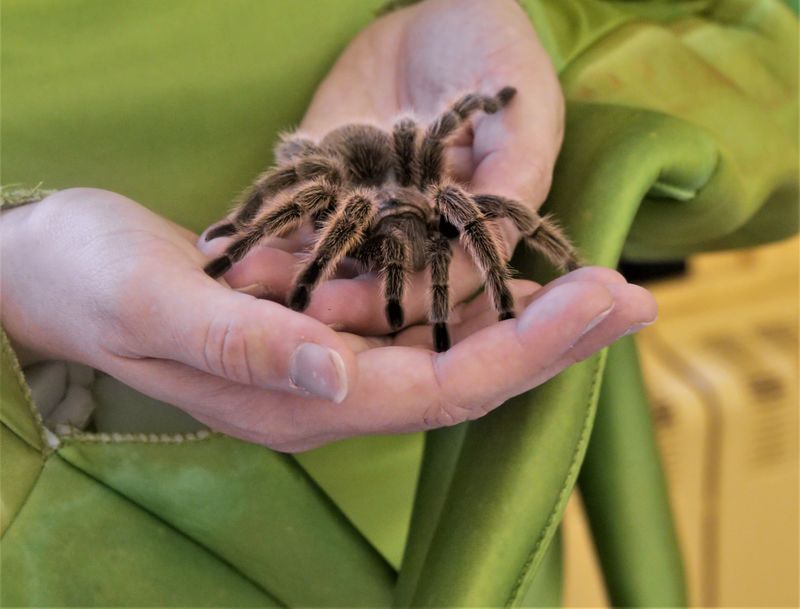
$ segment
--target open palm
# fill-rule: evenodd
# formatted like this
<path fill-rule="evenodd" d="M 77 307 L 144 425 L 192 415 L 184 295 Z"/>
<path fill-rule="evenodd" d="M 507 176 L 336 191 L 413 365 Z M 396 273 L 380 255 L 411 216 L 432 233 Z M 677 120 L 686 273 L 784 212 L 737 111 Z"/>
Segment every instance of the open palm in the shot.
<path fill-rule="evenodd" d="M 514 1 L 432 0 L 389 14 L 370 25 L 353 40 L 317 91 L 299 129 L 317 138 L 344 124 L 366 122 L 390 129 L 399 116 L 411 114 L 424 124 L 432 120 L 462 93 L 476 91 L 493 94 L 509 84 L 519 90 L 512 103 L 501 112 L 490 116 L 479 113 L 447 150 L 450 175 L 469 185 L 472 191 L 497 194 L 522 201 L 534 211 L 541 205 L 549 189 L 552 170 L 561 143 L 563 123 L 563 100 L 553 68 L 523 10 Z M 383 334 L 391 330 L 384 317 L 381 290 L 377 278 L 370 274 L 359 277 L 359 282 L 333 280 L 316 289 L 309 312 L 328 323 L 343 324 L 348 330 L 368 334 Z M 297 270 L 298 260 L 285 256 L 286 243 L 268 240 L 225 277 L 235 288 L 256 285 L 269 298 L 284 299 Z M 450 273 L 451 301 L 458 303 L 474 294 L 483 282 L 479 271 L 467 253 L 459 246 L 455 251 Z M 402 302 L 408 323 L 425 320 L 429 304 L 427 272 L 414 274 Z M 502 223 L 508 259 L 520 237 L 510 223 Z M 228 240 L 218 239 L 202 247 L 209 255 L 221 252 Z M 279 261 L 286 272 L 266 279 L 262 271 Z M 357 300 L 357 315 L 346 313 L 346 319 L 332 315 Z"/>

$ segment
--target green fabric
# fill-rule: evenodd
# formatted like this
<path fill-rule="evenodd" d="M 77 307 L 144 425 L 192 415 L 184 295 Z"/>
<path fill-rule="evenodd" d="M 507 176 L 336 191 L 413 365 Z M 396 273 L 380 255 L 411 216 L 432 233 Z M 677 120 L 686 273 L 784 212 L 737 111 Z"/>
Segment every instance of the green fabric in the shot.
<path fill-rule="evenodd" d="M 8 527 L 23 507 L 36 482 L 45 460 L 41 452 L 33 448 L 22 440 L 4 425 L 0 429 L 0 463 L 10 464 L 7 468 L 3 468 L 0 480 L 0 534 L 4 534 Z"/>
<path fill-rule="evenodd" d="M 2 405 L 13 405 L 13 407 L 3 408 L 3 425 L 25 443 L 45 457 L 48 452 L 47 441 L 40 418 L 32 403 L 29 389 L 25 381 L 15 355 L 5 334 L 0 331 L 0 349 L 2 365 L 0 369 L 0 387 L 2 387 Z"/>
<path fill-rule="evenodd" d="M 0 185 L 0 211 L 40 201 L 55 191 L 42 189 L 39 185 L 31 187 L 18 187 L 14 186 Z"/>
<path fill-rule="evenodd" d="M 408 606 L 464 607 L 469 606 L 520 606 L 555 533 L 573 486 L 589 439 L 605 356 L 601 354 L 574 366 L 532 392 L 514 399 L 484 418 L 469 424 L 436 529 L 424 559 L 417 584 Z M 421 519 L 429 510 L 419 502 L 415 507 Z M 423 462 L 423 473 L 430 463 Z"/>
<path fill-rule="evenodd" d="M 0 565 L 3 579 L 0 600 L 3 606 L 78 606 L 90 604 L 104 606 L 279 606 L 253 582 L 234 570 L 211 551 L 144 510 L 139 509 L 113 491 L 77 470 L 58 457 L 49 459 L 36 486 L 27 501 L 27 505 L 4 535 Z"/>
<path fill-rule="evenodd" d="M 579 480 L 579 484 L 599 559 L 606 577 L 609 598 L 615 607 L 639 606 L 642 599 L 648 599 L 648 605 L 664 607 L 687 606 L 683 569 L 670 514 L 665 480 L 655 442 L 653 426 L 642 380 L 634 341 L 628 337 L 609 347 L 608 359 L 593 434 Z"/>
<path fill-rule="evenodd" d="M 567 100 L 615 105 L 624 113 L 636 108 L 656 111 L 687 122 L 696 133 L 692 139 L 702 139 L 703 159 L 691 159 L 707 172 L 694 171 L 690 178 L 679 175 L 663 176 L 670 187 L 662 188 L 658 176 L 647 192 L 626 241 L 626 254 L 633 259 L 676 258 L 697 251 L 752 245 L 791 236 L 798 228 L 798 113 L 798 48 L 797 23 L 788 10 L 776 0 L 749 0 L 662 2 L 602 2 L 587 0 L 565 3 L 554 0 L 523 0 L 557 66 Z M 585 131 L 588 146 L 594 146 L 593 159 L 599 163 L 612 144 L 593 131 Z M 633 180 L 644 177 L 636 165 L 629 174 Z M 683 153 L 687 158 L 701 154 L 686 146 Z M 605 204 L 616 205 L 616 193 L 611 191 Z M 648 146 L 661 146 L 661 141 L 653 141 Z"/>
<path fill-rule="evenodd" d="M 94 186 L 120 192 L 197 231 L 220 218 L 235 197 L 269 161 L 277 133 L 299 123 L 313 91 L 351 37 L 371 20 L 381 0 L 313 0 L 305 2 L 246 0 L 77 0 L 2 0 L 2 32 L 0 66 L 3 75 L 2 152 L 1 184 L 39 184 L 60 189 L 72 186 Z"/>
<path fill-rule="evenodd" d="M 294 459 L 221 437 L 179 442 L 69 440 L 53 454 L 31 411 L 11 353 L 2 353 L 2 604 L 163 605 L 388 605 L 395 588 L 391 564 L 399 564 L 421 452 L 421 436 L 376 438 L 342 443 Z M 346 43 L 372 16 L 381 2 L 364 0 L 307 0 L 303 2 L 184 0 L 126 2 L 122 0 L 2 0 L 0 67 L 4 75 L 0 183 L 97 186 L 121 192 L 197 231 L 218 217 L 231 199 L 269 160 L 276 133 L 298 122 L 315 87 Z M 701 250 L 754 244 L 787 236 L 797 227 L 797 20 L 779 0 L 659 1 L 523 0 L 560 74 L 568 102 L 565 140 L 548 206 L 560 216 L 588 261 L 614 266 L 621 253 L 638 258 L 674 257 Z M 478 422 L 429 435 L 396 604 L 541 606 L 554 598 L 559 576 L 548 550 L 587 449 L 603 368 L 600 354 Z M 625 561 L 638 561 L 642 540 L 652 540 L 641 565 L 670 561 L 675 547 L 659 510 L 624 547 L 608 546 L 607 577 L 614 597 L 641 607 L 682 596 L 675 565 L 649 583 Z M 656 465 L 652 443 L 643 439 L 637 454 L 641 468 L 622 468 L 617 479 L 597 478 L 596 487 L 613 491 L 606 503 L 599 494 L 591 519 L 629 508 L 631 482 Z M 647 477 L 636 491 L 664 509 L 661 480 Z M 546 278 L 550 273 L 539 261 L 514 262 L 527 275 Z M 594 442 L 616 444 L 608 426 L 599 425 Z M 607 456 L 592 454 L 592 468 L 601 469 Z"/>
<path fill-rule="evenodd" d="M 531 608 L 539 607 L 544 608 L 558 607 L 562 605 L 563 556 L 562 537 L 559 530 L 549 547 L 540 567 L 534 577 L 529 588 L 520 603 L 520 607 Z"/>
<path fill-rule="evenodd" d="M 262 604 L 282 606 L 389 606 L 396 573 L 292 457 L 209 432 L 178 434 L 100 434 L 62 438 L 56 452 L 44 455 L 16 437 L 9 423 L 25 417 L 37 427 L 28 395 L 9 401 L 4 383 L 0 414 L 3 423 L 2 450 L 3 533 L 0 559 L 1 605 L 88 605 L 227 606 Z M 147 567 L 148 556 L 158 552 L 159 544 L 164 544 L 164 558 L 153 556 L 153 566 Z M 208 594 L 208 585 L 224 587 L 226 594 Z M 108 537 L 108 556 L 94 547 Z M 209 580 L 202 586 L 191 583 L 207 571 Z M 13 354 L 4 358 L 4 365 L 14 364 Z M 183 578 L 181 586 L 170 586 L 171 580 Z M 157 569 L 158 577 L 149 575 L 149 568 Z"/>
<path fill-rule="evenodd" d="M 460 455 L 468 425 L 461 424 L 453 427 L 430 431 L 425 436 L 423 462 L 415 496 L 415 507 L 396 588 L 394 600 L 395 606 L 405 606 L 409 604 L 420 579 L 428 551 L 440 519 L 445 500 L 449 492 L 453 474 Z"/>
<path fill-rule="evenodd" d="M 181 442 L 67 442 L 58 452 L 64 460 L 203 546 L 284 605 L 301 607 L 362 605 L 385 606 L 389 601 L 396 574 L 291 457 L 224 437 L 214 435 L 206 439 Z"/>

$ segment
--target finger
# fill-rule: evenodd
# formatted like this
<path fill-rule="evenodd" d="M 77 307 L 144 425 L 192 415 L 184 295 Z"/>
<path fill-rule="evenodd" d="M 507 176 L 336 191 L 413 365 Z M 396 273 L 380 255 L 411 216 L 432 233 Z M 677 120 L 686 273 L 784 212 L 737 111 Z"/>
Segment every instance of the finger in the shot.
<path fill-rule="evenodd" d="M 436 354 L 413 348 L 393 347 L 368 350 L 359 354 L 359 381 L 343 403 L 335 406 L 326 401 L 279 394 L 250 386 L 235 384 L 174 362 L 158 362 L 154 360 L 133 360 L 124 362 L 124 380 L 158 398 L 175 403 L 226 432 L 282 450 L 304 450 L 332 440 L 361 434 L 406 432 L 446 425 L 481 416 L 507 399 L 545 381 L 574 360 L 563 357 L 587 330 L 612 311 L 616 303 L 611 291 L 598 284 L 576 281 L 557 286 L 529 306 L 519 318 L 498 323 L 473 335 L 446 353 Z"/>
<path fill-rule="evenodd" d="M 503 111 L 492 115 L 482 115 L 476 118 L 474 129 L 473 155 L 475 168 L 470 187 L 473 192 L 486 192 L 520 200 L 538 208 L 549 191 L 553 170 L 563 137 L 564 109 L 563 96 L 554 70 L 537 39 L 533 36 L 525 39 L 524 44 L 532 47 L 529 52 L 519 55 L 516 64 L 503 65 L 493 72 L 484 85 L 488 90 L 495 90 L 512 83 L 519 90 Z"/>
<path fill-rule="evenodd" d="M 521 280 L 513 280 L 509 285 L 515 300 L 515 313 L 518 317 L 524 308 L 556 287 L 565 283 L 580 281 L 594 282 L 607 286 L 611 284 L 626 284 L 625 278 L 616 271 L 603 267 L 584 267 L 555 279 L 542 287 L 532 282 Z M 450 328 L 453 345 L 457 343 L 479 330 L 497 323 L 497 313 L 492 306 L 490 297 L 485 291 L 472 300 L 453 309 L 458 313 L 459 321 L 451 319 Z M 430 328 L 425 326 L 414 326 L 402 332 L 395 337 L 394 345 L 411 346 L 433 349 L 433 340 Z"/>
<path fill-rule="evenodd" d="M 301 413 L 311 407 L 321 410 L 338 407 L 329 401 L 313 400 L 284 393 L 236 383 L 175 361 L 151 358 L 132 359 L 113 356 L 104 362 L 104 371 L 137 390 L 156 399 L 180 408 L 212 429 L 247 441 L 261 444 L 277 450 L 293 452 L 310 448 L 342 436 L 341 432 L 331 432 L 318 425 L 310 425 Z"/>
<path fill-rule="evenodd" d="M 235 289 L 244 291 L 259 298 L 266 298 L 277 302 L 284 303 L 293 283 L 301 260 L 298 256 L 283 250 L 270 247 L 256 246 L 241 262 L 236 264 L 223 276 L 230 286 Z"/>
<path fill-rule="evenodd" d="M 456 344 L 478 330 L 498 323 L 498 314 L 492 305 L 490 295 L 484 291 L 473 299 L 458 305 L 452 310 L 448 324 L 452 345 Z M 429 324 L 419 324 L 407 328 L 396 335 L 393 342 L 395 346 L 413 347 L 435 351 L 432 328 Z M 533 282 L 522 280 L 512 280 L 509 284 L 509 288 L 514 298 L 514 313 L 518 316 L 532 300 L 541 287 Z"/>
<path fill-rule="evenodd" d="M 369 351 L 359 355 L 360 375 L 362 381 L 350 397 L 342 404 L 339 425 L 357 425 L 363 420 L 372 432 L 410 431 L 452 424 L 481 416 L 507 399 L 542 382 L 554 374 L 552 366 L 597 318 L 608 314 L 614 304 L 613 297 L 604 286 L 588 282 L 572 282 L 557 287 L 528 307 L 519 318 L 496 323 L 474 334 L 444 353 L 438 354 L 399 347 Z M 329 426 L 336 423 L 329 418 Z"/>
<path fill-rule="evenodd" d="M 314 291 L 306 314 L 338 329 L 365 335 L 382 335 L 393 331 L 385 315 L 386 302 L 380 280 L 373 272 L 355 275 L 353 266 L 342 265 L 333 278 L 320 284 Z M 230 286 L 251 295 L 283 303 L 293 286 L 302 256 L 266 246 L 258 246 L 223 276 Z M 475 294 L 482 284 L 480 272 L 472 260 L 461 247 L 454 243 L 454 249 L 450 272 L 451 280 L 451 300 L 456 304 Z M 430 302 L 428 291 L 430 284 L 429 273 L 427 269 L 411 274 L 404 295 L 403 306 L 406 319 L 410 325 L 427 319 Z M 220 238 L 204 244 L 206 254 L 212 257 L 221 253 L 226 246 L 226 239 Z"/>
<path fill-rule="evenodd" d="M 373 273 L 362 275 L 354 279 L 334 279 L 323 283 L 315 290 L 306 313 L 324 322 L 355 333 L 368 335 L 385 334 L 393 331 L 386 318 L 385 311 L 386 302 L 380 281 Z M 479 289 L 483 281 L 480 272 L 463 248 L 454 243 L 453 254 L 450 270 L 450 298 L 453 303 L 458 303 L 474 295 Z M 430 279 L 429 271 L 424 269 L 410 275 L 404 294 L 402 305 L 408 324 L 418 323 L 427 319 L 431 304 L 429 295 Z"/>
<path fill-rule="evenodd" d="M 145 354 L 154 357 L 174 360 L 236 383 L 309 394 L 337 402 L 343 400 L 356 378 L 355 356 L 342 338 L 330 328 L 312 318 L 292 311 L 277 303 L 256 299 L 229 289 L 209 279 L 198 269 L 196 273 L 182 275 L 178 281 L 173 280 L 165 290 L 159 281 L 150 282 L 155 288 L 138 295 L 138 302 L 147 303 L 145 315 L 150 313 L 155 331 L 147 333 Z"/>
<path fill-rule="evenodd" d="M 564 356 L 557 365 L 582 360 L 598 350 L 624 336 L 638 331 L 655 322 L 657 315 L 657 304 L 652 294 L 644 288 L 631 284 L 615 284 L 605 286 L 614 297 L 616 304 L 613 311 L 605 320 L 582 337 Z"/>
<path fill-rule="evenodd" d="M 176 404 L 196 416 L 216 419 L 226 426 L 226 431 L 283 450 L 303 450 L 331 440 L 360 434 L 406 432 L 446 425 L 481 416 L 507 399 L 544 381 L 555 373 L 553 366 L 593 321 L 611 309 L 614 303 L 611 293 L 602 286 L 588 282 L 572 282 L 557 287 L 528 307 L 519 318 L 498 323 L 473 335 L 443 354 L 405 347 L 377 348 L 358 354 L 359 380 L 342 403 L 334 406 L 329 401 L 285 395 L 251 386 L 237 384 L 178 363 L 155 360 L 114 360 L 111 372 L 127 383 L 157 398 Z"/>
<path fill-rule="evenodd" d="M 305 227 L 287 237 L 267 237 L 249 251 L 243 259 L 233 264 L 232 268 L 222 276 L 229 286 L 237 290 L 256 297 L 269 299 L 284 304 L 292 288 L 294 280 L 309 247 L 313 243 L 314 233 Z M 235 238 L 230 237 L 219 237 L 206 242 L 202 235 L 196 245 L 210 260 L 222 255 Z M 355 277 L 361 272 L 350 259 L 346 259 L 335 272 L 334 277 Z"/>

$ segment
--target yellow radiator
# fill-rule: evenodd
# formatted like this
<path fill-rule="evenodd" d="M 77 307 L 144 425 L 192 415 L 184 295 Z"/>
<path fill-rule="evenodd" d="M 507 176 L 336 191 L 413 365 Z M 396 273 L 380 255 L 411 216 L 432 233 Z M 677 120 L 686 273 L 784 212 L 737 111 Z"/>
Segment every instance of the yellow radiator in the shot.
<path fill-rule="evenodd" d="M 670 488 L 670 493 L 687 573 L 692 606 L 755 607 L 798 607 L 798 505 L 798 239 L 738 253 L 703 255 L 691 260 L 687 276 L 650 285 L 660 304 L 659 322 L 641 333 L 638 342 L 657 435 Z M 578 497 L 573 497 L 565 522 L 565 605 L 570 606 L 607 606 Z"/>

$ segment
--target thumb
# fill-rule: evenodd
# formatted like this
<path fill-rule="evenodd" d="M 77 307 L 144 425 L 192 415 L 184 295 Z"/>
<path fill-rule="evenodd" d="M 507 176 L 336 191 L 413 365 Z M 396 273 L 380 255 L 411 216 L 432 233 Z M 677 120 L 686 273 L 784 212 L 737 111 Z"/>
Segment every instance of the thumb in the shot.
<path fill-rule="evenodd" d="M 305 315 L 292 311 L 281 305 L 234 291 L 199 274 L 187 279 L 174 289 L 157 291 L 155 308 L 161 316 L 161 326 L 151 342 L 152 356 L 181 362 L 195 368 L 237 383 L 309 395 L 340 403 L 356 383 L 357 367 L 355 356 L 340 336 L 329 327 Z"/>

